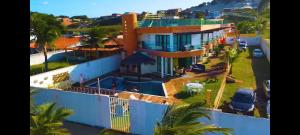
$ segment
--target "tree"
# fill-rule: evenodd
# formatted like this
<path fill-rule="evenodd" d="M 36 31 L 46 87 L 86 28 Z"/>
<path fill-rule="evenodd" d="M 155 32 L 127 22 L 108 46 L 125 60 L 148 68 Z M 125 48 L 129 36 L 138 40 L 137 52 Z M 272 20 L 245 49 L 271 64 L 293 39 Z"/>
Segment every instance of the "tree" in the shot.
<path fill-rule="evenodd" d="M 87 45 L 91 47 L 100 47 L 102 46 L 102 42 L 101 44 L 103 38 L 106 36 L 105 33 L 103 33 L 101 29 L 96 27 L 89 29 L 89 31 L 87 32 L 90 37 L 87 39 L 83 41 L 83 44 Z"/>
<path fill-rule="evenodd" d="M 63 124 L 63 120 L 67 117 L 74 113 L 71 110 L 63 108 L 57 108 L 55 104 L 56 103 L 48 103 L 37 106 L 34 106 L 32 96 L 37 92 L 31 89 L 30 94 L 30 102 L 31 100 L 30 107 L 30 134 L 33 135 L 54 135 L 52 134 L 61 135 L 69 135 L 70 133 L 65 129 L 61 127 Z"/>
<path fill-rule="evenodd" d="M 30 27 L 32 31 L 32 34 L 36 36 L 37 40 L 36 41 L 37 46 L 38 44 L 38 48 L 41 48 L 44 54 L 45 60 L 45 71 L 48 71 L 47 48 L 48 49 L 53 46 L 53 41 L 58 38 L 61 34 L 63 32 L 64 28 L 59 21 L 57 21 L 55 17 L 50 15 L 38 13 L 31 13 L 30 20 Z"/>
<path fill-rule="evenodd" d="M 201 19 L 202 17 L 204 20 L 205 17 L 205 13 L 203 12 L 198 12 L 195 14 L 195 18 Z"/>
<path fill-rule="evenodd" d="M 211 119 L 207 111 L 203 108 L 203 104 L 201 103 L 192 103 L 194 104 L 187 105 L 169 106 L 165 112 L 162 121 L 157 123 L 155 128 L 154 131 L 154 135 L 202 135 L 208 132 L 212 132 L 217 133 L 215 132 L 226 134 L 224 135 L 228 135 L 230 134 L 232 130 L 228 128 L 220 128 L 213 125 L 207 125 L 197 121 L 200 118 L 206 118 Z"/>
<path fill-rule="evenodd" d="M 255 33 L 257 29 L 257 23 L 253 21 L 241 21 L 243 22 L 239 22 L 237 25 L 237 27 L 241 34 L 242 33 L 246 34 L 251 33 Z"/>

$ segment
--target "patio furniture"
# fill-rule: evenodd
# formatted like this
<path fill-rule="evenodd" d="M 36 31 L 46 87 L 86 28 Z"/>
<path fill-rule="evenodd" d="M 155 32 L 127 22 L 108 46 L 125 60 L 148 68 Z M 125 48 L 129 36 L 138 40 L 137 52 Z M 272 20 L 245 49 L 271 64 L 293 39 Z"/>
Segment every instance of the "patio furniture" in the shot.
<path fill-rule="evenodd" d="M 199 83 L 190 83 L 186 84 L 186 85 L 188 89 L 188 91 L 190 94 L 191 95 L 194 93 L 198 93 L 202 91 L 203 89 L 203 85 Z"/>
<path fill-rule="evenodd" d="M 191 71 L 200 73 L 205 72 L 205 65 L 199 64 L 194 64 L 193 66 L 192 64 Z"/>

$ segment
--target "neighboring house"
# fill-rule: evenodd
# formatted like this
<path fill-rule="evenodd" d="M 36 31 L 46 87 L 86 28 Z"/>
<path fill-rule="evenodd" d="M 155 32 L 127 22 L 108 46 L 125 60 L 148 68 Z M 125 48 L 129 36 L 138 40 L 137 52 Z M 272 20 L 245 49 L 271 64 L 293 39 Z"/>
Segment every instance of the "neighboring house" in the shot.
<path fill-rule="evenodd" d="M 220 11 L 208 11 L 208 15 L 205 17 L 208 19 L 217 19 L 221 18 L 222 14 L 221 15 Z"/>
<path fill-rule="evenodd" d="M 123 38 L 112 38 L 114 39 L 109 39 L 103 43 L 106 49 L 107 48 L 112 48 L 119 47 L 119 48 L 123 47 L 124 43 Z"/>
<path fill-rule="evenodd" d="M 161 19 L 180 19 L 180 17 L 178 16 L 165 16 L 161 17 Z"/>
<path fill-rule="evenodd" d="M 80 44 L 80 39 L 82 38 L 78 37 L 70 37 L 72 38 L 65 37 L 61 36 L 63 37 L 60 37 L 53 42 L 55 43 L 53 43 L 55 47 L 55 49 L 58 49 L 63 50 L 67 48 L 74 47 Z M 37 45 L 35 42 L 31 42 L 33 43 L 30 43 L 30 48 L 33 49 L 37 49 L 38 46 Z"/>
<path fill-rule="evenodd" d="M 126 57 L 131 55 L 138 51 L 142 52 L 156 61 L 154 65 L 141 65 L 141 73 L 147 73 L 156 72 L 160 73 L 162 77 L 169 75 L 173 76 L 173 71 L 174 67 L 184 67 L 186 68 L 200 60 L 203 55 L 207 55 L 213 48 L 220 40 L 224 38 L 225 34 L 224 29 L 227 29 L 231 27 L 231 25 L 227 25 L 222 24 L 222 21 L 210 21 L 195 19 L 177 19 L 167 20 L 163 19 L 159 20 L 146 20 L 137 22 L 137 17 L 135 13 L 129 13 L 122 16 L 122 21 L 124 44 L 124 51 Z M 134 25 L 138 23 L 138 26 Z"/>
<path fill-rule="evenodd" d="M 74 23 L 72 21 L 70 18 L 62 18 L 63 23 L 62 21 L 63 25 L 68 26 Z"/>

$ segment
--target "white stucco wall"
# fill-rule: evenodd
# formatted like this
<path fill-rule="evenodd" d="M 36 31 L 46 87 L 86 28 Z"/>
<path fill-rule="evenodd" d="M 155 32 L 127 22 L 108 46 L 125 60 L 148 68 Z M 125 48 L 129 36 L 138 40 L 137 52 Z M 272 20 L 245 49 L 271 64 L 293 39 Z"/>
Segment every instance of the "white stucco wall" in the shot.
<path fill-rule="evenodd" d="M 209 124 L 213 124 L 220 127 L 227 128 L 232 128 L 234 131 L 234 135 L 270 135 L 270 120 L 265 118 L 258 118 L 249 116 L 232 114 L 215 111 L 210 111 L 211 116 L 212 120 L 210 121 L 205 118 L 199 119 L 199 121 L 205 123 Z M 166 105 L 151 103 L 143 102 L 145 101 L 130 100 L 130 110 L 131 120 L 130 118 L 131 126 L 131 132 L 136 134 L 145 135 L 152 135 L 156 122 L 158 122 L 162 119 L 164 112 L 167 107 Z M 206 135 L 219 135 L 214 133 L 209 133 Z"/>
<path fill-rule="evenodd" d="M 57 74 L 65 72 L 68 72 L 70 75 L 70 81 L 74 83 L 79 82 L 80 78 L 80 76 L 81 72 L 86 80 L 87 80 L 98 77 L 99 76 L 119 69 L 121 60 L 121 54 L 116 54 L 116 55 L 94 60 L 79 64 L 51 71 L 31 76 L 30 77 L 30 86 L 37 87 L 48 88 L 48 85 L 52 85 L 53 83 L 52 77 Z M 44 82 L 41 85 L 40 82 Z"/>
<path fill-rule="evenodd" d="M 248 44 L 248 46 L 256 46 L 260 45 L 261 41 L 261 40 L 260 36 L 256 36 L 258 37 L 240 37 L 241 42 L 242 41 L 246 41 Z M 226 39 L 226 43 L 229 44 L 233 44 L 233 40 L 234 42 L 233 38 L 235 37 L 227 37 Z"/>
<path fill-rule="evenodd" d="M 262 49 L 264 53 L 264 56 L 265 54 L 267 58 L 270 63 L 270 49 L 267 45 L 267 41 L 264 39 L 262 39 L 261 41 L 261 45 L 260 43 Z"/>
<path fill-rule="evenodd" d="M 65 51 L 63 50 L 58 50 L 60 51 L 55 51 L 49 52 L 47 53 L 47 57 L 48 61 L 54 61 L 63 59 L 65 54 L 64 55 Z M 30 65 L 32 65 L 41 64 L 45 62 L 44 54 L 42 53 L 38 53 L 36 54 L 31 54 L 30 57 Z M 67 51 L 70 52 L 72 51 Z"/>
<path fill-rule="evenodd" d="M 191 37 L 191 41 L 192 45 L 200 45 L 201 43 L 201 34 L 192 34 Z"/>
<path fill-rule="evenodd" d="M 66 118 L 66 120 L 83 124 L 87 124 L 87 125 L 100 127 L 111 128 L 110 118 L 109 101 L 109 97 L 105 95 L 97 95 L 81 93 L 64 91 L 59 90 L 45 89 L 38 89 L 38 93 L 34 96 L 34 100 L 37 105 L 38 105 L 49 102 L 55 102 L 57 106 L 62 107 L 64 107 L 73 110 L 74 114 L 73 114 L 69 117 Z"/>

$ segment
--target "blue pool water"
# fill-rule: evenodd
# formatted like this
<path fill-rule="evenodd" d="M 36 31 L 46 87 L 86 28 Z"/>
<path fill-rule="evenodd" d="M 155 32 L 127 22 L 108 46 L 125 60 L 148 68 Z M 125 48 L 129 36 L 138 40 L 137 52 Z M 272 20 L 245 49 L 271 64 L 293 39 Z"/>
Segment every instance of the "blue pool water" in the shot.
<path fill-rule="evenodd" d="M 117 77 L 113 78 L 114 77 L 110 77 L 100 80 L 100 87 L 103 88 L 111 89 L 112 88 L 112 84 L 113 80 L 114 79 L 116 83 L 116 89 L 119 90 L 123 91 L 126 90 L 128 91 L 134 87 L 135 87 L 139 90 L 138 93 L 150 94 L 151 95 L 165 96 L 163 88 L 161 82 L 150 81 L 146 82 L 137 82 L 125 81 L 124 78 Z M 89 85 L 87 86 L 89 87 L 98 87 L 98 85 L 97 81 L 93 83 Z"/>

